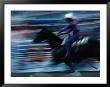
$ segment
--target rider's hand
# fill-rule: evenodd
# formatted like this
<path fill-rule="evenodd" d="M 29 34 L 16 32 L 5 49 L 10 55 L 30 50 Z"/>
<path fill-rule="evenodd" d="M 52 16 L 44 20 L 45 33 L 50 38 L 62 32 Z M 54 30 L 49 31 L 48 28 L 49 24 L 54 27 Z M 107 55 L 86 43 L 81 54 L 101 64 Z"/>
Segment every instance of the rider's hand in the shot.
<path fill-rule="evenodd" d="M 61 32 L 59 32 L 58 31 L 57 36 L 60 36 L 61 34 Z"/>

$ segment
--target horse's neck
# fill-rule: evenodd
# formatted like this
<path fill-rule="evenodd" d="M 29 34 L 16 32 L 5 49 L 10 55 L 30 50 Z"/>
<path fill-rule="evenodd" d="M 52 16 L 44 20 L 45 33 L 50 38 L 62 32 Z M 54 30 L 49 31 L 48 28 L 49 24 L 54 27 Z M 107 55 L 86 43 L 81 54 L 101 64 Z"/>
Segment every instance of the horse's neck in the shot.
<path fill-rule="evenodd" d="M 62 41 L 62 39 L 61 39 L 52 33 L 51 33 L 47 36 L 49 36 L 48 39 L 47 39 L 49 44 L 52 49 L 53 49 L 61 45 Z"/>

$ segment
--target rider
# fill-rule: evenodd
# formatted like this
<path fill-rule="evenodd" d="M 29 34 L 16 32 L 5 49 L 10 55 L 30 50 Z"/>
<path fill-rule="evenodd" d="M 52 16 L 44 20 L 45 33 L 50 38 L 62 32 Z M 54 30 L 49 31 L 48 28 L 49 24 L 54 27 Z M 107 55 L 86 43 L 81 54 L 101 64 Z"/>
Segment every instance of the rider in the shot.
<path fill-rule="evenodd" d="M 77 27 L 77 23 L 76 18 L 73 13 L 67 13 L 64 17 L 65 21 L 69 24 L 63 28 L 62 28 L 58 31 L 58 35 L 63 34 L 67 34 L 68 39 L 67 37 L 66 41 L 63 41 L 64 47 L 66 50 L 65 58 L 69 57 L 73 54 L 71 46 L 73 42 L 76 42 L 74 41 L 78 40 L 79 36 L 79 29 Z M 65 39 L 64 38 L 64 40 L 65 40 Z"/>

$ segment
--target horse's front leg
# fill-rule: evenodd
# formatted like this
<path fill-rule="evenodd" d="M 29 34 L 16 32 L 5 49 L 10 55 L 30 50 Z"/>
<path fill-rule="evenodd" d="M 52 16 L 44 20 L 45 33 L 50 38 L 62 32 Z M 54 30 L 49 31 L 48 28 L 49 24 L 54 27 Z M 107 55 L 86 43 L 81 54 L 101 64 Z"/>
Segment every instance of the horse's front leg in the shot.
<path fill-rule="evenodd" d="M 67 67 L 68 65 L 72 72 L 76 71 L 75 70 L 75 65 L 72 60 L 73 60 L 72 57 L 67 57 L 64 59 L 65 65 L 66 63 Z"/>

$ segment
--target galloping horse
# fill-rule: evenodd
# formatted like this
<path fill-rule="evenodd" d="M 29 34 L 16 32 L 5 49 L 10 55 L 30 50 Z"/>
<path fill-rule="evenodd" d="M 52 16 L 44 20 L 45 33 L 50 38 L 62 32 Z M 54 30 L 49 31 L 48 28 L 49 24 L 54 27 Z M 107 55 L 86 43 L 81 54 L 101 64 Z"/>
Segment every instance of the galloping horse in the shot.
<path fill-rule="evenodd" d="M 64 63 L 69 66 L 72 70 L 73 68 L 72 63 L 75 62 L 79 63 L 80 62 L 85 59 L 90 58 L 94 58 L 100 61 L 100 41 L 97 40 L 97 39 L 90 37 L 85 37 L 81 39 L 80 39 L 72 44 L 71 47 L 72 45 L 73 53 L 73 54 L 75 54 L 70 57 L 64 59 L 65 51 L 63 44 L 62 46 L 61 44 L 63 40 L 59 37 L 54 34 L 53 32 L 46 28 L 44 28 L 39 32 L 37 33 L 33 41 L 33 43 L 38 43 L 42 41 L 47 40 L 49 44 L 52 49 L 52 54 L 53 58 L 52 61 L 56 64 L 58 64 L 62 62 L 66 62 Z"/>

